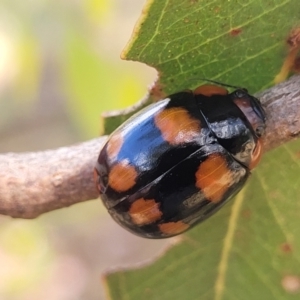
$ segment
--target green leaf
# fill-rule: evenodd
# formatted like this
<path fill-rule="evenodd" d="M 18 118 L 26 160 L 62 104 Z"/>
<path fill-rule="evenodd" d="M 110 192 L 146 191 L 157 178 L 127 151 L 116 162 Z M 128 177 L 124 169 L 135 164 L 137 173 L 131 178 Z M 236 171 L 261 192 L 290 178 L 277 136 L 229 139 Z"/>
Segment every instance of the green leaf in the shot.
<path fill-rule="evenodd" d="M 157 69 L 159 73 L 159 80 L 152 89 L 152 96 L 148 103 L 175 92 L 196 87 L 205 79 L 216 80 L 220 82 L 247 88 L 252 94 L 286 79 L 291 71 L 300 46 L 298 29 L 299 24 L 300 6 L 298 0 L 246 1 L 231 1 L 163 0 L 157 1 L 148 1 L 133 34 L 132 38 L 122 53 L 124 59 L 137 61 L 145 63 Z M 138 106 L 135 111 L 125 112 L 120 112 L 119 117 L 107 118 L 104 124 L 104 133 L 109 133 L 140 108 Z"/>
<path fill-rule="evenodd" d="M 273 84 L 276 76 L 280 71 L 289 49 L 287 39 L 291 31 L 299 24 L 300 6 L 298 0 L 244 1 L 205 1 L 189 0 L 179 1 L 173 0 L 149 1 L 132 38 L 123 53 L 123 58 L 143 62 L 157 69 L 160 74 L 159 83 L 167 94 L 199 85 L 200 78 L 211 79 L 230 84 L 246 87 L 253 93 Z"/>
<path fill-rule="evenodd" d="M 227 205 L 208 220 L 181 236 L 182 240 L 154 263 L 144 268 L 129 271 L 121 271 L 107 275 L 106 281 L 111 299 L 186 299 L 216 300 L 265 299 L 299 299 L 300 287 L 300 239 L 296 239 L 300 234 L 300 206 L 297 189 L 300 183 L 299 175 L 300 157 L 299 153 L 300 142 L 296 141 L 266 154 L 261 164 L 255 171 L 242 191 Z M 291 53 L 289 46 L 294 29 L 299 25 L 300 5 L 296 0 L 284 1 L 220 1 L 175 0 L 163 1 L 148 1 L 148 2 L 129 44 L 122 54 L 124 58 L 143 62 L 156 68 L 161 76 L 155 88 L 162 88 L 162 93 L 167 94 L 197 86 L 205 78 L 248 88 L 253 93 L 284 79 L 291 72 L 292 65 L 287 63 Z"/>

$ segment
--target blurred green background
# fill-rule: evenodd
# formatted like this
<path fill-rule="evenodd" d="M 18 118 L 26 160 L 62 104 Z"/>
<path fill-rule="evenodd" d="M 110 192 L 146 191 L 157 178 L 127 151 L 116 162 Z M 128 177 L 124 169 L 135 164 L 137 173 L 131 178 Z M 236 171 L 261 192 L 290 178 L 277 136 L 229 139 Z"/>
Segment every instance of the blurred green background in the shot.
<path fill-rule="evenodd" d="M 128 39 L 144 3 L 138 0 L 87 0 L 83 1 L 67 0 L 63 1 L 35 0 L 26 1 L 16 0 L 1 0 L 0 5 L 0 108 L 2 115 L 0 122 L 0 152 L 36 151 L 63 146 L 97 137 L 101 131 L 100 113 L 107 110 L 123 108 L 135 102 L 144 96 L 148 86 L 155 78 L 155 71 L 148 67 L 138 63 L 122 61 L 119 56 Z M 87 202 L 46 214 L 35 220 L 15 220 L 4 216 L 0 216 L 0 300 L 33 300 L 37 299 L 50 300 L 104 299 L 104 293 L 100 275 L 107 269 L 126 266 L 154 257 L 167 242 L 163 241 L 149 241 L 131 235 L 114 223 L 104 209 L 100 200 Z"/>

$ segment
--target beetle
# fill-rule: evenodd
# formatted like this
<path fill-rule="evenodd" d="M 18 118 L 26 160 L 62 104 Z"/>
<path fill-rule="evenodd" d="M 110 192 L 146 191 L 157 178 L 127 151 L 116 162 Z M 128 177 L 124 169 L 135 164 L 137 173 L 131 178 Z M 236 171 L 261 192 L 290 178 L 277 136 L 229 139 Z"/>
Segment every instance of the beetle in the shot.
<path fill-rule="evenodd" d="M 104 204 L 115 221 L 131 232 L 146 238 L 166 238 L 182 233 L 215 213 L 231 198 L 241 190 L 252 170 L 258 163 L 262 154 L 262 138 L 265 128 L 266 115 L 261 103 L 245 89 L 209 81 L 214 84 L 206 84 L 193 89 L 175 93 L 145 108 L 130 118 L 112 133 L 100 152 L 94 173 L 97 187 Z M 236 88 L 230 94 L 225 87 Z"/>

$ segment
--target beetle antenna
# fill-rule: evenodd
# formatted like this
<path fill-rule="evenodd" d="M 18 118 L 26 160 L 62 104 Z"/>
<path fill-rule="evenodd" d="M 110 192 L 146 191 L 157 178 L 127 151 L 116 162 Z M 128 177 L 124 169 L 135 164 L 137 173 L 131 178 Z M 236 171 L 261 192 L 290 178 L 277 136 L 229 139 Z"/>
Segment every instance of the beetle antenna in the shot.
<path fill-rule="evenodd" d="M 204 78 L 199 78 L 199 80 L 201 80 L 217 84 L 221 86 L 230 87 L 232 88 L 245 90 L 246 89 L 238 86 L 235 86 L 227 84 L 222 83 L 217 81 Z"/>

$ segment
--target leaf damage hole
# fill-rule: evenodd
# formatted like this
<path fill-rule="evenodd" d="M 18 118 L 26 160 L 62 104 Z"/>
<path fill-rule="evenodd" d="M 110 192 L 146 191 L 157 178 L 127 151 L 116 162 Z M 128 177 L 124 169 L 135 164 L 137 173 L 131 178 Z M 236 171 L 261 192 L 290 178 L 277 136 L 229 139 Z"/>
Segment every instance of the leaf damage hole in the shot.
<path fill-rule="evenodd" d="M 299 276 L 291 275 L 287 275 L 283 277 L 281 282 L 283 289 L 287 292 L 291 294 L 294 294 L 299 293 L 300 289 L 300 278 Z"/>
<path fill-rule="evenodd" d="M 236 29 L 232 29 L 230 32 L 230 35 L 233 36 L 237 36 L 241 34 L 242 30 L 241 28 L 234 28 Z"/>
<path fill-rule="evenodd" d="M 282 252 L 285 253 L 291 253 L 292 251 L 292 246 L 288 243 L 283 243 L 280 247 Z"/>
<path fill-rule="evenodd" d="M 221 8 L 219 7 L 215 7 L 214 11 L 216 14 L 220 12 Z"/>
<path fill-rule="evenodd" d="M 251 219 L 252 215 L 252 211 L 250 209 L 246 209 L 242 211 L 241 214 L 243 218 L 247 219 Z"/>
<path fill-rule="evenodd" d="M 150 91 L 150 96 L 156 101 L 163 99 L 167 96 L 166 95 L 163 91 L 163 87 L 157 80 L 156 83 L 155 81 L 151 87 L 150 85 L 149 93 Z"/>
<path fill-rule="evenodd" d="M 276 76 L 274 80 L 275 84 L 276 84 L 285 80 L 288 76 L 291 71 L 298 72 L 296 73 L 300 72 L 300 58 L 299 54 L 300 46 L 300 27 L 293 29 L 286 40 L 286 44 L 288 48 L 288 53 L 283 63 L 280 71 Z"/>

